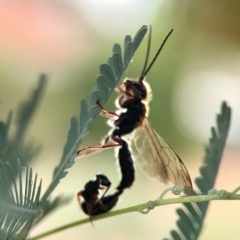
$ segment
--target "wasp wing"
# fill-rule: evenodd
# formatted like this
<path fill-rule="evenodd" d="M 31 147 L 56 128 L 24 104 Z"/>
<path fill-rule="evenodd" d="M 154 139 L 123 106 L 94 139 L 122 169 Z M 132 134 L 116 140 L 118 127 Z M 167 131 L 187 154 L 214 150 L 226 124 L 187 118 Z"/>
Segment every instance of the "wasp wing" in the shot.
<path fill-rule="evenodd" d="M 184 164 L 180 158 L 173 150 L 157 132 L 150 123 L 146 117 L 141 127 L 135 132 L 133 139 L 133 143 L 139 156 L 137 156 L 137 161 L 141 166 L 144 171 L 151 177 L 155 178 L 164 183 L 171 182 L 174 184 L 183 188 L 185 193 L 189 192 L 192 188 L 192 184 L 190 176 Z"/>

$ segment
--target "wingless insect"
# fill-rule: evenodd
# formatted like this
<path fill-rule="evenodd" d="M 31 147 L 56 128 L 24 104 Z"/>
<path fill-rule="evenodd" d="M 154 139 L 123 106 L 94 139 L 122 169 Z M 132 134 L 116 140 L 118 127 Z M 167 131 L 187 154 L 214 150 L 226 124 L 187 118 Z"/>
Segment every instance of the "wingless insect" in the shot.
<path fill-rule="evenodd" d="M 127 78 L 124 81 L 122 86 L 116 86 L 115 90 L 121 94 L 118 99 L 118 103 L 120 107 L 126 110 L 119 115 L 117 113 L 108 111 L 97 101 L 96 103 L 102 110 L 101 115 L 112 118 L 117 118 L 114 122 L 115 127 L 107 137 L 102 146 L 87 147 L 79 150 L 77 155 L 82 156 L 90 153 L 94 153 L 104 149 L 122 146 L 123 142 L 122 137 L 131 133 L 132 143 L 138 154 L 137 160 L 143 169 L 149 176 L 157 179 L 164 183 L 171 182 L 176 185 L 181 187 L 186 194 L 192 194 L 192 184 L 190 176 L 184 164 L 178 155 L 174 151 L 157 132 L 150 123 L 147 118 L 148 114 L 148 104 L 151 99 L 151 90 L 149 85 L 144 79 L 156 60 L 167 40 L 174 30 L 172 29 L 164 40 L 152 61 L 147 68 L 150 50 L 151 36 L 151 26 L 149 32 L 148 45 L 146 58 L 142 72 L 138 80 L 135 80 Z M 109 143 L 110 139 L 113 143 Z"/>
<path fill-rule="evenodd" d="M 133 162 L 130 151 L 129 151 L 127 142 L 121 139 L 122 145 L 118 152 L 118 156 L 122 177 L 121 181 L 117 188 L 115 193 L 111 195 L 105 196 L 111 185 L 111 183 L 105 175 L 101 174 L 97 174 L 95 182 L 91 180 L 85 184 L 84 189 L 77 193 L 77 197 L 79 204 L 84 212 L 91 217 L 92 216 L 108 212 L 115 206 L 120 196 L 126 188 L 129 188 L 132 184 L 134 182 L 135 174 Z M 100 199 L 98 198 L 99 190 L 105 190 L 103 194 Z M 85 200 L 81 202 L 81 196 Z"/>

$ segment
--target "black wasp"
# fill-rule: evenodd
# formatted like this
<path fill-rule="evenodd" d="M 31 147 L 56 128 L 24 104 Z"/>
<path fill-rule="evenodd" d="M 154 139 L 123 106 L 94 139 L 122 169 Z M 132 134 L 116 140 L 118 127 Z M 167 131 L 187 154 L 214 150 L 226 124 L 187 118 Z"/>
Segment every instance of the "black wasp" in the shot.
<path fill-rule="evenodd" d="M 111 185 L 111 183 L 107 177 L 103 174 L 97 174 L 95 181 L 91 180 L 85 184 L 84 189 L 77 193 L 77 197 L 80 205 L 85 213 L 90 216 L 94 216 L 100 214 L 105 213 L 111 210 L 116 204 L 118 200 L 120 195 L 123 193 L 124 189 L 129 188 L 132 184 L 134 182 L 134 178 L 135 174 L 133 162 L 130 151 L 129 151 L 127 142 L 121 139 L 122 143 L 120 150 L 119 148 L 118 156 L 122 177 L 121 181 L 117 188 L 115 193 L 111 195 L 105 196 Z M 105 190 L 101 198 L 98 197 L 99 193 L 99 190 Z M 85 200 L 81 201 L 80 197 L 81 197 Z"/>
<path fill-rule="evenodd" d="M 102 146 L 88 147 L 79 150 L 77 155 L 82 156 L 87 154 L 97 152 L 104 149 L 120 146 L 123 144 L 122 136 L 132 133 L 132 142 L 138 154 L 137 159 L 143 169 L 149 176 L 157 179 L 164 183 L 170 182 L 181 187 L 187 195 L 192 192 L 192 184 L 190 176 L 184 164 L 180 158 L 151 125 L 147 118 L 148 114 L 148 104 L 151 99 L 151 91 L 150 87 L 144 79 L 156 60 L 167 40 L 174 30 L 172 29 L 164 40 L 152 61 L 147 67 L 150 50 L 151 36 L 151 28 L 150 26 L 146 60 L 145 61 L 143 70 L 138 80 L 128 79 L 130 78 L 125 79 L 122 86 L 116 86 L 115 90 L 121 94 L 118 99 L 118 103 L 120 107 L 126 110 L 119 115 L 117 113 L 108 111 L 98 102 L 95 103 L 102 109 L 102 115 L 111 118 L 117 118 L 114 122 L 115 127 L 107 137 Z M 108 143 L 111 139 L 114 143 Z"/>

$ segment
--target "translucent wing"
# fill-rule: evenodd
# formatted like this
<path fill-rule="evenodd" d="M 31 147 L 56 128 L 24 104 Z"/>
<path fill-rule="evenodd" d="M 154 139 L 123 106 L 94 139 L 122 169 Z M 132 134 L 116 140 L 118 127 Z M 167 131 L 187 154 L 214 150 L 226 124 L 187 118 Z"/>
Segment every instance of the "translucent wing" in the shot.
<path fill-rule="evenodd" d="M 139 156 L 137 156 L 137 161 L 141 166 L 144 171 L 151 177 L 155 178 L 164 183 L 170 182 L 183 188 L 185 193 L 191 192 L 192 186 L 191 179 L 189 174 L 184 164 L 179 157 L 173 150 L 157 132 L 146 118 L 145 119 L 142 126 L 135 132 L 133 140 L 136 150 Z"/>

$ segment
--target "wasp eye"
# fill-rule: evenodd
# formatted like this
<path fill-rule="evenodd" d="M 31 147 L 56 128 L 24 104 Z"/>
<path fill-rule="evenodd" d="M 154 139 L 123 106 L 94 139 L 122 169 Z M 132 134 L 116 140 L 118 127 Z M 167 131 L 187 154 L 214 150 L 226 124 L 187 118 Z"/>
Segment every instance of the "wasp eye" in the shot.
<path fill-rule="evenodd" d="M 135 89 L 132 89 L 136 98 L 143 99 L 145 99 L 147 95 L 147 91 L 145 86 L 144 85 L 144 84 L 137 82 L 136 81 L 133 87 Z"/>

